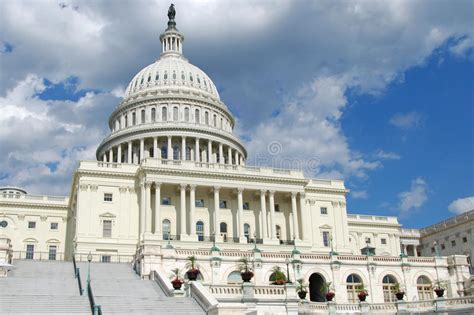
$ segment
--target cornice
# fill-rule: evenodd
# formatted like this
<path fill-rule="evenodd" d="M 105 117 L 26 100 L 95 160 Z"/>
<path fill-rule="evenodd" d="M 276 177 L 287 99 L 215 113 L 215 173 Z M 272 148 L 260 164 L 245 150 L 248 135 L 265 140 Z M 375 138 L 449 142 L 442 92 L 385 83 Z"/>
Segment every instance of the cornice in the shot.
<path fill-rule="evenodd" d="M 61 205 L 61 204 L 39 203 L 35 203 L 31 201 L 21 202 L 10 202 L 1 200 L 0 203 L 0 207 L 6 207 L 19 209 L 17 208 L 29 208 L 27 209 L 38 208 L 52 210 L 63 210 L 68 211 L 69 207 L 68 203 Z"/>

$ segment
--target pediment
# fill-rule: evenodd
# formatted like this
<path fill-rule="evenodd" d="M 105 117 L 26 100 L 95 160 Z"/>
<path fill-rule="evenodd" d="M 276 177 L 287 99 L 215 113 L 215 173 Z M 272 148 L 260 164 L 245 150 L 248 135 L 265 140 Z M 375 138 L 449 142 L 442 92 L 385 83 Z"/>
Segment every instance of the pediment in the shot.
<path fill-rule="evenodd" d="M 107 212 L 100 214 L 99 217 L 104 218 L 115 218 L 116 216 L 115 214 L 108 212 Z"/>

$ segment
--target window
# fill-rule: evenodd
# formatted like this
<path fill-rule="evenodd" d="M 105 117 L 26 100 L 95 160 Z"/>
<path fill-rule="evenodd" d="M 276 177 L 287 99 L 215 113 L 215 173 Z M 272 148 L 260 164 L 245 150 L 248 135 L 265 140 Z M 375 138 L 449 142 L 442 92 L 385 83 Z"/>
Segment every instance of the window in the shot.
<path fill-rule="evenodd" d="M 196 230 L 198 237 L 198 241 L 204 241 L 204 223 L 202 221 L 198 221 L 196 224 Z"/>
<path fill-rule="evenodd" d="M 227 283 L 232 285 L 241 284 L 242 284 L 243 281 L 241 276 L 241 272 L 239 271 L 232 271 L 229 275 L 227 279 Z"/>
<path fill-rule="evenodd" d="M 28 224 L 28 228 L 31 229 L 35 229 L 36 227 L 36 222 L 34 221 L 29 221 Z"/>
<path fill-rule="evenodd" d="M 167 219 L 166 219 L 162 221 L 162 228 L 163 236 L 163 240 L 170 240 L 171 238 L 170 239 L 171 228 L 171 224 L 169 220 Z"/>
<path fill-rule="evenodd" d="M 369 237 L 365 237 L 365 242 L 366 244 L 370 244 L 371 242 L 371 238 Z"/>
<path fill-rule="evenodd" d="M 104 263 L 110 263 L 111 261 L 111 256 L 109 255 L 102 255 L 101 258 L 101 262 Z"/>
<path fill-rule="evenodd" d="M 50 245 L 49 248 L 48 259 L 51 260 L 56 260 L 57 248 L 57 246 L 55 245 Z"/>
<path fill-rule="evenodd" d="M 173 204 L 171 202 L 171 198 L 169 197 L 163 197 L 162 200 L 162 205 L 169 205 Z"/>
<path fill-rule="evenodd" d="M 195 202 L 195 206 L 198 207 L 205 207 L 204 199 L 196 199 Z"/>
<path fill-rule="evenodd" d="M 433 299 L 431 284 L 431 281 L 425 276 L 420 276 L 417 280 L 417 284 L 418 298 L 420 301 L 423 300 L 429 300 Z"/>
<path fill-rule="evenodd" d="M 128 128 L 128 117 L 126 114 L 124 118 L 125 120 L 125 124 L 124 122 L 126 128 L 127 126 Z"/>
<path fill-rule="evenodd" d="M 214 114 L 213 117 L 213 126 L 217 127 L 217 115 Z"/>
<path fill-rule="evenodd" d="M 467 243 L 467 237 L 463 237 L 462 239 L 463 243 Z"/>
<path fill-rule="evenodd" d="M 327 231 L 323 231 L 322 235 L 323 237 L 323 243 L 324 247 L 329 247 L 330 245 L 330 239 L 329 232 Z"/>
<path fill-rule="evenodd" d="M 445 244 L 444 243 L 440 245 L 441 249 L 444 250 L 445 248 Z"/>
<path fill-rule="evenodd" d="M 196 109 L 195 112 L 195 123 L 199 124 L 200 122 L 200 114 L 199 109 Z"/>
<path fill-rule="evenodd" d="M 326 207 L 321 207 L 320 209 L 320 213 L 323 215 L 327 215 L 328 214 L 327 209 Z"/>
<path fill-rule="evenodd" d="M 435 253 L 435 248 L 433 247 L 431 247 L 431 253 Z"/>
<path fill-rule="evenodd" d="M 163 159 L 167 159 L 167 146 L 165 145 L 161 147 L 161 158 Z"/>
<path fill-rule="evenodd" d="M 132 125 L 136 125 L 136 114 L 134 111 L 132 114 Z"/>
<path fill-rule="evenodd" d="M 246 223 L 244 225 L 244 236 L 247 240 L 247 242 L 250 242 L 250 225 Z"/>
<path fill-rule="evenodd" d="M 173 121 L 178 121 L 178 107 L 174 107 L 173 110 Z"/>
<path fill-rule="evenodd" d="M 160 80 L 159 79 L 159 72 L 157 72 L 155 78 L 156 81 Z"/>
<path fill-rule="evenodd" d="M 243 209 L 245 210 L 249 210 L 250 209 L 249 202 L 244 202 L 243 205 Z"/>
<path fill-rule="evenodd" d="M 456 246 L 456 241 L 454 240 L 451 241 L 451 246 L 454 247 Z"/>
<path fill-rule="evenodd" d="M 221 200 L 219 206 L 221 209 L 225 209 L 227 208 L 227 204 L 226 200 Z"/>
<path fill-rule="evenodd" d="M 347 285 L 346 286 L 347 290 L 348 300 L 351 303 L 356 303 L 359 301 L 358 296 L 358 292 L 363 284 L 361 279 L 358 275 L 354 274 L 352 274 L 348 276 L 346 281 Z"/>
<path fill-rule="evenodd" d="M 386 245 L 387 244 L 387 240 L 385 238 L 381 238 L 381 244 Z"/>
<path fill-rule="evenodd" d="M 173 159 L 175 160 L 179 160 L 180 156 L 180 151 L 179 146 L 175 145 L 173 148 Z"/>
<path fill-rule="evenodd" d="M 225 222 L 221 222 L 220 225 L 220 233 L 223 238 L 224 242 L 228 241 L 227 240 L 227 224 Z"/>
<path fill-rule="evenodd" d="M 156 119 L 156 110 L 157 109 L 153 108 L 151 110 L 151 121 L 155 121 Z"/>
<path fill-rule="evenodd" d="M 112 202 L 113 200 L 113 194 L 111 193 L 104 193 L 104 201 L 107 202 Z"/>
<path fill-rule="evenodd" d="M 58 223 L 56 222 L 51 222 L 50 225 L 50 229 L 53 230 L 58 230 Z"/>
<path fill-rule="evenodd" d="M 145 123 L 146 117 L 146 113 L 144 109 L 142 109 L 141 112 L 141 122 L 142 124 Z"/>
<path fill-rule="evenodd" d="M 29 259 L 33 259 L 34 257 L 34 245 L 32 244 L 27 244 L 26 247 L 26 257 L 24 258 Z"/>
<path fill-rule="evenodd" d="M 185 121 L 188 122 L 189 122 L 190 117 L 189 113 L 189 109 L 187 106 L 185 109 Z"/>
<path fill-rule="evenodd" d="M 162 121 L 167 121 L 167 109 L 166 107 L 162 107 Z"/>
<path fill-rule="evenodd" d="M 209 113 L 207 112 L 205 112 L 205 125 L 209 125 Z"/>
<path fill-rule="evenodd" d="M 383 279 L 383 290 L 384 302 L 394 302 L 397 300 L 395 294 L 395 284 L 397 283 L 396 279 L 392 276 L 390 275 L 386 275 Z"/>
<path fill-rule="evenodd" d="M 186 146 L 186 160 L 191 160 L 191 148 L 190 146 Z"/>
<path fill-rule="evenodd" d="M 275 204 L 274 207 L 275 212 L 280 212 L 280 209 L 279 204 Z"/>
<path fill-rule="evenodd" d="M 103 237 L 106 238 L 110 238 L 112 235 L 112 221 L 110 220 L 104 220 L 103 223 Z"/>
<path fill-rule="evenodd" d="M 276 236 L 278 240 L 281 240 L 281 227 L 278 225 L 276 225 Z"/>

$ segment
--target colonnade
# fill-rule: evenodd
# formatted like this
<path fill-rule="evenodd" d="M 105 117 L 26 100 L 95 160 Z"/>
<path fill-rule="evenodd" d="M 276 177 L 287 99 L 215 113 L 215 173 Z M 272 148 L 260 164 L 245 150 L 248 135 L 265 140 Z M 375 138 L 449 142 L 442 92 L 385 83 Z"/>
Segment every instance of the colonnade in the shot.
<path fill-rule="evenodd" d="M 146 181 L 141 184 L 139 233 L 154 233 L 160 237 L 163 235 L 162 226 L 161 205 L 161 195 L 162 183 L 158 182 L 148 182 Z M 178 184 L 180 204 L 176 209 L 177 218 L 176 227 L 179 228 L 181 240 L 186 239 L 193 239 L 197 240 L 196 233 L 196 222 L 198 221 L 196 217 L 196 185 Z M 260 189 L 258 192 L 260 200 L 260 212 L 262 220 L 258 235 L 254 235 L 257 239 L 262 239 L 264 243 L 267 240 L 277 240 L 277 236 L 275 214 L 275 190 Z M 293 192 L 277 192 L 291 195 L 291 223 L 293 233 L 292 238 L 296 240 L 308 240 L 310 231 L 306 229 L 303 218 L 308 218 L 309 216 L 307 212 L 305 194 L 302 192 L 291 191 Z M 212 189 L 213 201 L 213 212 L 209 206 L 209 217 L 213 219 L 213 225 L 210 233 L 216 235 L 216 241 L 223 241 L 220 238 L 220 225 L 221 221 L 220 216 L 220 192 L 222 187 L 219 186 L 207 187 Z M 245 228 L 243 216 L 244 206 L 243 198 L 244 188 L 239 187 L 237 188 L 230 188 L 235 191 L 237 199 L 237 229 L 236 234 L 240 243 L 247 243 L 248 240 L 244 232 Z M 154 210 L 155 229 L 152 232 L 152 225 L 153 211 L 151 203 L 151 199 L 152 187 L 155 191 Z M 189 190 L 189 230 L 187 221 L 188 213 L 186 199 Z M 259 215 L 255 215 L 255 219 L 254 226 L 260 225 L 258 222 Z M 301 226 L 297 217 L 302 216 Z M 267 211 L 269 211 L 268 221 L 267 223 Z M 267 199 L 269 206 L 267 208 Z"/>
<path fill-rule="evenodd" d="M 216 163 L 234 165 L 245 165 L 245 158 L 242 153 L 232 147 L 219 142 L 206 139 L 201 139 L 197 137 L 173 136 L 166 136 L 164 137 L 142 138 L 138 140 L 131 140 L 112 147 L 103 153 L 101 158 L 103 162 L 129 163 L 140 164 L 141 160 L 147 157 L 159 158 L 171 160 L 190 160 L 198 162 Z"/>

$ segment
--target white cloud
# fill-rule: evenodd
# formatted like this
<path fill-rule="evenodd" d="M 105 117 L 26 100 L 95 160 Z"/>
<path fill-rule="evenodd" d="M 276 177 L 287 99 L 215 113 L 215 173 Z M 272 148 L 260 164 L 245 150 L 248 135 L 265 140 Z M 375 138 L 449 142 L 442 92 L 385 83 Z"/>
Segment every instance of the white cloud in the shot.
<path fill-rule="evenodd" d="M 412 111 L 413 112 L 402 113 L 398 113 L 394 115 L 390 118 L 389 123 L 399 128 L 407 130 L 407 129 L 411 129 L 417 127 L 418 127 L 422 124 L 422 120 L 423 116 L 419 113 Z"/>
<path fill-rule="evenodd" d="M 472 210 L 474 210 L 474 196 L 470 196 L 470 197 L 461 198 L 457 199 L 450 203 L 448 207 L 449 211 L 453 212 L 454 213 L 459 214 Z"/>
<path fill-rule="evenodd" d="M 367 191 L 363 190 L 359 191 L 351 191 L 350 193 L 353 198 L 358 199 L 366 199 L 368 198 L 368 194 Z"/>
<path fill-rule="evenodd" d="M 398 207 L 401 212 L 405 213 L 412 209 L 414 210 L 419 208 L 427 201 L 428 197 L 428 186 L 424 179 L 420 177 L 415 178 L 417 179 L 412 180 L 410 190 L 405 192 L 398 193 L 399 201 L 399 205 Z"/>
<path fill-rule="evenodd" d="M 376 152 L 376 157 L 383 160 L 399 160 L 401 157 L 397 153 L 384 151 L 385 150 L 380 150 Z"/>

